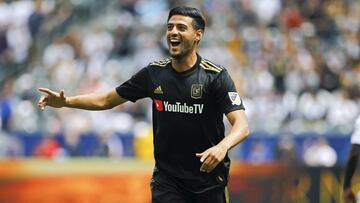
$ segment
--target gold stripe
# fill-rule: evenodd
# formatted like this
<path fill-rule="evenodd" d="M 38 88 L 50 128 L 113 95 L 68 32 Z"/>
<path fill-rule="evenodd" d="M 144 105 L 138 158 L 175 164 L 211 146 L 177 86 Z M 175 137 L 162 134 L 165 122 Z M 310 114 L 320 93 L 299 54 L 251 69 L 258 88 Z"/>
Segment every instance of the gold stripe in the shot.
<path fill-rule="evenodd" d="M 203 64 L 207 65 L 208 66 L 218 70 L 221 71 L 222 69 L 216 66 L 212 66 L 212 65 L 204 61 L 203 60 Z"/>
<path fill-rule="evenodd" d="M 203 69 L 215 72 L 219 73 L 220 71 L 219 70 L 212 67 L 206 64 L 202 63 L 200 63 L 200 65 Z"/>
<path fill-rule="evenodd" d="M 160 64 L 166 64 L 170 62 L 171 61 L 156 61 L 151 63 Z"/>
<path fill-rule="evenodd" d="M 158 61 L 154 63 L 162 64 L 166 64 L 172 61 L 168 60 L 166 61 Z"/>
<path fill-rule="evenodd" d="M 208 60 L 203 58 L 203 62 L 204 61 L 209 64 L 220 69 L 221 69 L 219 66 Z"/>
<path fill-rule="evenodd" d="M 203 69 L 208 70 L 219 73 L 221 71 L 217 69 L 211 66 L 210 66 L 207 64 L 201 62 L 200 65 Z"/>
<path fill-rule="evenodd" d="M 159 61 L 155 61 L 152 63 L 160 63 L 161 64 L 170 62 L 172 60 L 169 58 L 164 58 L 166 59 L 157 60 Z"/>
<path fill-rule="evenodd" d="M 229 192 L 227 187 L 226 185 L 224 190 L 225 198 L 226 203 L 229 203 L 230 201 Z"/>
<path fill-rule="evenodd" d="M 171 60 L 169 59 L 165 59 L 163 60 L 155 61 L 150 63 L 150 65 L 155 65 L 163 67 L 167 65 L 167 64 L 171 62 Z"/>
<path fill-rule="evenodd" d="M 167 58 L 163 59 L 157 61 L 159 62 L 166 62 L 171 61 L 171 58 Z"/>
<path fill-rule="evenodd" d="M 216 65 L 208 60 L 205 59 L 201 60 L 205 62 L 204 63 L 208 64 L 213 67 L 219 69 L 221 72 L 222 68 L 217 65 Z"/>
<path fill-rule="evenodd" d="M 203 65 L 201 62 L 200 65 L 203 69 L 208 70 L 210 69 L 204 66 L 206 65 Z M 213 70 L 212 69 L 212 71 L 213 71 Z"/>
<path fill-rule="evenodd" d="M 150 65 L 161 66 L 166 66 L 168 64 L 162 64 L 153 62 L 151 63 L 150 64 Z"/>

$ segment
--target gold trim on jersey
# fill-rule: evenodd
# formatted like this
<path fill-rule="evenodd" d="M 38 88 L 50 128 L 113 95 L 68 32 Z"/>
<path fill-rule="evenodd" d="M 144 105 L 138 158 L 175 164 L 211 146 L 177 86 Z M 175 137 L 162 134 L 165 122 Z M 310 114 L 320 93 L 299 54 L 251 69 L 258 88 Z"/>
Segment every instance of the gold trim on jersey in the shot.
<path fill-rule="evenodd" d="M 156 61 L 150 63 L 150 65 L 161 66 L 159 67 L 164 67 L 171 62 L 171 58 L 167 58 L 163 59 Z"/>
<path fill-rule="evenodd" d="M 222 71 L 222 68 L 205 59 L 202 59 L 200 63 L 200 65 L 203 69 L 219 73 L 220 72 Z"/>
<path fill-rule="evenodd" d="M 226 185 L 224 191 L 225 195 L 225 199 L 226 203 L 229 203 L 230 201 L 229 193 L 228 188 Z"/>

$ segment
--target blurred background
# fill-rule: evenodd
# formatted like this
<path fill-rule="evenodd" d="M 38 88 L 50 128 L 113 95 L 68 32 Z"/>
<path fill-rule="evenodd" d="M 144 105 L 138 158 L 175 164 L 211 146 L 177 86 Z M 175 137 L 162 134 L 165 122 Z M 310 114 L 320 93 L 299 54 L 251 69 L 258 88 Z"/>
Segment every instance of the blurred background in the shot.
<path fill-rule="evenodd" d="M 228 69 L 242 97 L 249 121 L 251 133 L 250 137 L 230 152 L 233 161 L 232 176 L 229 186 L 232 202 L 315 202 L 341 202 L 341 187 L 343 170 L 350 147 L 350 138 L 355 121 L 360 112 L 360 0 L 173 0 L 62 0 L 0 0 L 0 202 L 92 202 L 150 202 L 149 181 L 153 165 L 152 157 L 151 99 L 144 99 L 134 104 L 130 102 L 108 111 L 94 112 L 70 109 L 46 109 L 42 112 L 35 106 L 41 94 L 37 91 L 37 87 L 47 87 L 58 91 L 64 89 L 66 95 L 82 94 L 110 90 L 121 84 L 148 63 L 168 56 L 165 36 L 166 22 L 169 9 L 177 5 L 186 5 L 199 8 L 206 16 L 207 25 L 199 52 L 202 56 L 222 65 Z M 358 180 L 354 187 L 360 189 Z M 360 179 L 356 173 L 355 181 Z"/>

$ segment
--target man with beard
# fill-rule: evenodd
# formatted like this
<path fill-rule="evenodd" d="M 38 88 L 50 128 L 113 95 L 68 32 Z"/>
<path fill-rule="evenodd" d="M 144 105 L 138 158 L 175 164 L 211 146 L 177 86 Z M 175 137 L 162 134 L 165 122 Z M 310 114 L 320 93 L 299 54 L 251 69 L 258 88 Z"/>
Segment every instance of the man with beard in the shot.
<path fill-rule="evenodd" d="M 245 139 L 249 135 L 248 125 L 242 101 L 229 74 L 226 69 L 202 57 L 196 52 L 204 33 L 205 27 L 205 21 L 198 9 L 183 6 L 174 8 L 169 12 L 166 34 L 170 57 L 165 59 L 153 62 L 138 72 L 130 79 L 113 90 L 108 92 L 74 96 L 65 96 L 64 91 L 57 92 L 44 88 L 38 90 L 47 94 L 39 100 L 38 106 L 43 109 L 47 106 L 58 108 L 66 107 L 90 110 L 101 110 L 110 109 L 129 100 L 133 102 L 139 99 L 147 97 L 153 99 L 153 117 L 154 147 L 155 166 L 151 182 L 152 202 L 157 203 L 163 202 L 200 203 L 224 203 L 229 201 L 227 186 L 230 164 L 228 153 L 230 149 Z M 223 114 L 233 126 L 228 134 L 224 136 Z"/>

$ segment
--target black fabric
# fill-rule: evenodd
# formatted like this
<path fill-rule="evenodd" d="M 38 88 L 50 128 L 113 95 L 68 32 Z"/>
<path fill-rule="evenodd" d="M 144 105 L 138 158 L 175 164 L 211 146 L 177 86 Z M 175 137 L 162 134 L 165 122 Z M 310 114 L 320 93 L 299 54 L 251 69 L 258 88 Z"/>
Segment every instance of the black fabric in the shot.
<path fill-rule="evenodd" d="M 158 171 L 154 171 L 154 173 L 150 184 L 152 196 L 152 203 L 169 203 L 167 202 L 176 203 L 226 203 L 226 192 L 225 187 L 218 188 L 207 192 L 202 194 L 196 194 L 190 193 L 177 185 L 177 181 L 175 181 L 163 174 Z"/>
<path fill-rule="evenodd" d="M 210 173 L 200 172 L 201 164 L 199 158 L 194 154 L 202 152 L 211 147 L 219 143 L 224 137 L 224 132 L 223 115 L 232 111 L 244 109 L 244 107 L 236 92 L 235 86 L 227 71 L 222 67 L 216 65 L 202 58 L 198 55 L 197 60 L 194 66 L 184 72 L 177 72 L 172 68 L 170 59 L 160 61 L 152 63 L 140 71 L 129 80 L 115 89 L 120 96 L 134 102 L 138 99 L 146 97 L 150 97 L 153 101 L 154 154 L 157 168 L 161 171 L 179 182 L 179 186 L 193 193 L 202 193 L 226 185 L 228 178 L 230 163 L 228 156 Z"/>
<path fill-rule="evenodd" d="M 360 145 L 357 144 L 353 144 L 350 151 L 349 158 L 346 165 L 344 179 L 344 188 L 349 188 L 351 185 L 351 180 L 355 172 L 357 167 L 358 161 L 360 154 Z"/>
<path fill-rule="evenodd" d="M 144 98 L 149 96 L 147 88 L 149 85 L 148 69 L 144 68 L 134 75 L 130 79 L 120 86 L 116 88 L 117 93 L 127 100 L 134 102 L 139 99 Z"/>

